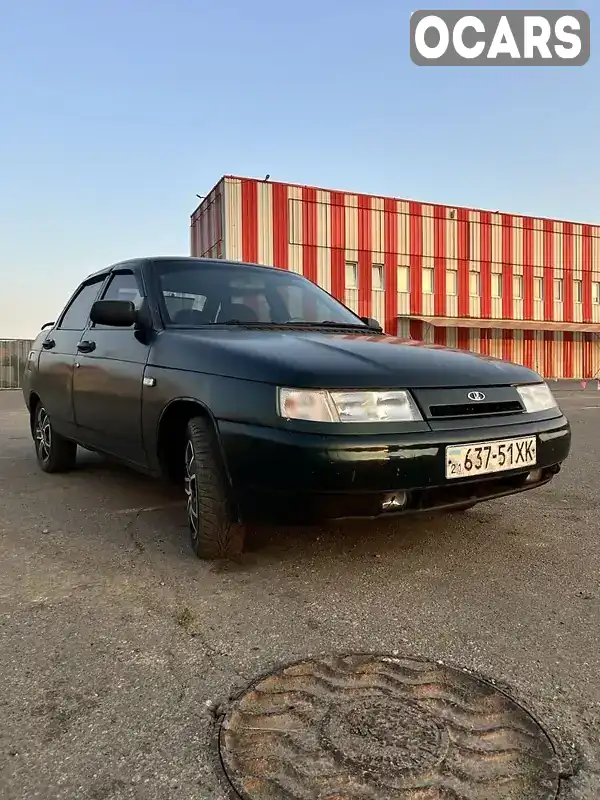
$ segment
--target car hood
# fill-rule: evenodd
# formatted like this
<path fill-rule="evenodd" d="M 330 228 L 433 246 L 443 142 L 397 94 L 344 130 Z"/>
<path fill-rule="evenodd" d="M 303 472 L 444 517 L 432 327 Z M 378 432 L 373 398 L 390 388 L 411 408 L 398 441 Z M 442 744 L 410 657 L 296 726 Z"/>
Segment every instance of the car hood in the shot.
<path fill-rule="evenodd" d="M 225 329 L 189 331 L 166 331 L 160 335 L 155 352 L 154 362 L 164 366 L 293 387 L 362 388 L 413 388 L 441 386 L 456 387 L 502 385 L 540 381 L 539 376 L 527 368 L 488 356 L 383 335 L 342 334 L 316 331 Z"/>

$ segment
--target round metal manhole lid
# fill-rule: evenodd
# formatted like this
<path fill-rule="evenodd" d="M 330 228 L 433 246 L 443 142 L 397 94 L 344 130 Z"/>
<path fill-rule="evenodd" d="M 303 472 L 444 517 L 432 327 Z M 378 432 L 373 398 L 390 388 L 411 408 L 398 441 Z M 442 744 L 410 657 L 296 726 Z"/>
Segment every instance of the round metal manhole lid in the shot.
<path fill-rule="evenodd" d="M 550 800 L 557 797 L 559 789 L 559 765 L 550 739 L 530 713 L 498 688 L 467 673 L 442 665 L 413 659 L 367 655 L 356 655 L 303 661 L 288 666 L 258 681 L 233 703 L 223 719 L 219 735 L 220 758 L 232 788 L 244 800 Z"/>

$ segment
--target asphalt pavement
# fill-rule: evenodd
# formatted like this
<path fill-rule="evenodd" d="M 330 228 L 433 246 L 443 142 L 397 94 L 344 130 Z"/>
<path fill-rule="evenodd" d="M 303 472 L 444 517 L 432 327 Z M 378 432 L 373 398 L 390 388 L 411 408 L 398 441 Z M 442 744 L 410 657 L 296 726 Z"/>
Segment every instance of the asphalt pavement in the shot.
<path fill-rule="evenodd" d="M 20 392 L 0 392 L 0 799 L 5 800 L 126 800 L 222 800 L 227 797 L 215 750 L 215 720 L 219 707 L 258 676 L 286 662 L 315 655 L 372 652 L 425 658 L 468 669 L 496 682 L 535 714 L 556 743 L 565 777 L 560 800 L 592 800 L 600 797 L 600 395 L 595 386 L 556 390 L 573 427 L 573 454 L 553 484 L 520 496 L 491 502 L 462 515 L 433 515 L 373 524 L 344 524 L 321 529 L 263 529 L 252 532 L 251 548 L 238 563 L 212 564 L 199 561 L 189 551 L 182 500 L 175 490 L 82 453 L 76 472 L 51 477 L 38 471 Z"/>

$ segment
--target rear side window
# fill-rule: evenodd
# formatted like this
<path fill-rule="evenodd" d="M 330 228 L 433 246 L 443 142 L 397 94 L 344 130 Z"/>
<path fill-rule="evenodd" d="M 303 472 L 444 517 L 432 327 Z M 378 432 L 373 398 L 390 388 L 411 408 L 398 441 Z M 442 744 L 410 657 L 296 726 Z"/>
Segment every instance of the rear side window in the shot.
<path fill-rule="evenodd" d="M 86 284 L 80 289 L 67 308 L 59 324 L 59 329 L 76 330 L 84 330 L 87 325 L 90 311 L 93 303 L 96 299 L 97 295 L 104 278 L 102 278 L 91 283 Z"/>
<path fill-rule="evenodd" d="M 137 281 L 134 274 L 128 271 L 116 273 L 112 276 L 102 296 L 102 300 L 123 300 L 133 302 L 137 309 L 140 307 L 142 299 L 139 289 Z M 95 328 L 106 328 L 110 326 L 98 325 L 94 325 Z"/>

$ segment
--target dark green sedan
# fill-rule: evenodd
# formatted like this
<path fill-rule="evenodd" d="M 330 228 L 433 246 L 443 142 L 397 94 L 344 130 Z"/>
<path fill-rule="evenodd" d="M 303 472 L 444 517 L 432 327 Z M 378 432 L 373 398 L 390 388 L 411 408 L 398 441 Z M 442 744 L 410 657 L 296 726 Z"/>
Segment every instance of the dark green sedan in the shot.
<path fill-rule="evenodd" d="M 23 381 L 39 467 L 50 474 L 73 468 L 78 446 L 107 455 L 141 471 L 180 482 L 185 491 L 192 547 L 200 558 L 231 557 L 243 549 L 245 523 L 251 519 L 300 523 L 349 517 L 373 518 L 432 510 L 462 511 L 480 502 L 543 486 L 557 474 L 570 451 L 571 429 L 544 380 L 525 367 L 484 356 L 399 339 L 383 333 L 376 321 L 359 317 L 319 287 L 293 272 L 249 264 L 181 257 L 151 257 L 124 261 L 90 276 L 76 289 L 56 322 L 45 326 L 32 347 Z"/>

